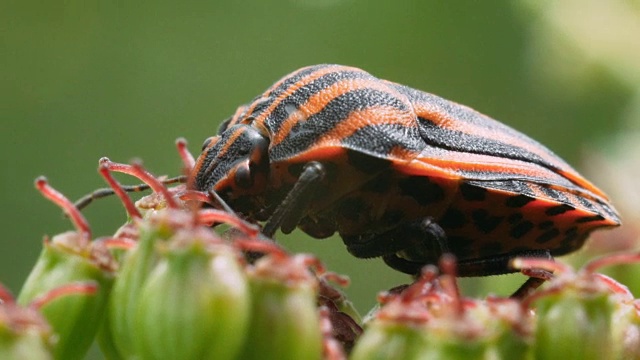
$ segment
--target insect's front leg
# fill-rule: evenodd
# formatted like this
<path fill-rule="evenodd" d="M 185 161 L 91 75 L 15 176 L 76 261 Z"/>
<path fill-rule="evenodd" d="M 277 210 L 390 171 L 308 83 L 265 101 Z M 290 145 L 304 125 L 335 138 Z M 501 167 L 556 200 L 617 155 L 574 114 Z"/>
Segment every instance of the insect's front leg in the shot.
<path fill-rule="evenodd" d="M 317 189 L 317 185 L 322 181 L 326 173 L 325 166 L 318 162 L 313 161 L 305 164 L 302 172 L 297 181 L 281 203 L 276 209 L 264 226 L 262 233 L 267 237 L 272 238 L 275 233 L 279 228 L 286 234 L 294 230 L 300 221 L 304 214 Z"/>

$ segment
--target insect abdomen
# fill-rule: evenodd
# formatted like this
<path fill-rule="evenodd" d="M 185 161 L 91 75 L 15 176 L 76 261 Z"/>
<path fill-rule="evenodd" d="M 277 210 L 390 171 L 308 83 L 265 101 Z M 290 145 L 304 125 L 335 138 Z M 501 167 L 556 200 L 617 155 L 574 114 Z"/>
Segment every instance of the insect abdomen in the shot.
<path fill-rule="evenodd" d="M 549 250 L 552 255 L 562 255 L 580 248 L 590 232 L 597 228 L 618 225 L 619 221 L 606 203 L 560 192 L 549 187 L 531 183 L 521 182 L 509 186 L 520 188 L 519 192 L 508 191 L 476 186 L 471 182 L 464 181 L 460 185 L 458 195 L 438 221 L 447 233 L 449 243 L 454 253 L 462 258 L 476 258 L 499 254 L 504 254 L 527 250 L 544 249 Z M 534 197 L 536 193 L 546 195 Z"/>

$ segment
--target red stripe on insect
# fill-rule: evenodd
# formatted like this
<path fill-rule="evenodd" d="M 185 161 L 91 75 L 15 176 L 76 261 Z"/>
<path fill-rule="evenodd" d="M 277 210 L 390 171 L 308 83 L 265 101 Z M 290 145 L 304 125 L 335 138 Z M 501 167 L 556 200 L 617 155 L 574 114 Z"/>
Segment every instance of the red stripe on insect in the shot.
<path fill-rule="evenodd" d="M 291 113 L 287 119 L 283 121 L 279 131 L 274 134 L 271 140 L 271 146 L 277 145 L 287 138 L 296 124 L 323 110 L 330 102 L 339 96 L 358 89 L 374 89 L 387 92 L 401 99 L 405 97 L 390 88 L 368 79 L 352 79 L 345 81 L 340 81 L 313 95 L 309 99 L 306 103 L 300 105 L 298 111 Z M 388 115 L 396 121 L 394 122 L 408 126 L 416 126 L 414 118 L 410 112 L 399 114 L 395 108 L 396 113 Z"/>
<path fill-rule="evenodd" d="M 306 85 L 312 81 L 322 76 L 339 70 L 344 69 L 344 67 L 340 66 L 329 66 L 323 68 L 308 75 L 298 82 L 294 84 L 285 90 L 278 98 L 273 101 L 267 109 L 256 118 L 256 123 L 262 124 L 266 118 L 273 110 L 277 106 L 293 92 L 298 89 Z M 259 102 L 257 100 L 247 111 L 248 114 L 251 114 Z M 284 82 L 287 78 L 283 78 L 280 82 Z"/>

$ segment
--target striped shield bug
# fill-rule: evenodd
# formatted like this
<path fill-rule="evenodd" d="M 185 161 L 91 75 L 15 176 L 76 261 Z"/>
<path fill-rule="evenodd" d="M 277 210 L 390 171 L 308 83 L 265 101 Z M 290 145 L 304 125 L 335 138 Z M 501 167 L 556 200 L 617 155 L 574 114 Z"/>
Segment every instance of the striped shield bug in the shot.
<path fill-rule="evenodd" d="M 444 252 L 457 256 L 459 276 L 482 276 L 515 272 L 510 263 L 515 256 L 548 257 L 566 254 L 580 248 L 591 230 L 620 225 L 618 215 L 605 194 L 544 146 L 515 130 L 472 109 L 434 95 L 375 77 L 360 69 L 337 65 L 317 65 L 300 69 L 281 79 L 222 124 L 217 135 L 207 139 L 188 179 L 188 186 L 195 190 L 216 192 L 235 210 L 254 221 L 265 221 L 264 234 L 271 237 L 279 228 L 286 234 L 298 228 L 315 238 L 325 238 L 337 232 L 352 255 L 361 258 L 381 257 L 392 268 L 415 276 L 425 264 L 435 263 Z M 524 286 L 528 291 L 545 281 L 531 277 Z"/>

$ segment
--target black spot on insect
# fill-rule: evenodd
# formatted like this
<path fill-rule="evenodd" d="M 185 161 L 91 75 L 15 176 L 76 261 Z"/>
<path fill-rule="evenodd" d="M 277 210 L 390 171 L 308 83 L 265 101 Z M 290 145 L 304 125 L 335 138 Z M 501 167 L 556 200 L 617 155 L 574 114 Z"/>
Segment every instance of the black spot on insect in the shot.
<path fill-rule="evenodd" d="M 565 230 L 564 234 L 568 236 L 571 235 L 577 234 L 578 232 L 578 228 L 575 226 Z"/>
<path fill-rule="evenodd" d="M 531 251 L 531 248 L 527 246 L 515 246 L 517 247 L 513 247 L 510 251 L 510 253 L 514 254 L 519 253 L 525 253 Z"/>
<path fill-rule="evenodd" d="M 438 222 L 439 225 L 445 229 L 457 229 L 463 227 L 467 223 L 467 219 L 465 213 L 457 209 L 453 208 L 449 208 L 441 218 Z"/>
<path fill-rule="evenodd" d="M 384 159 L 366 154 L 358 151 L 348 150 L 347 155 L 348 161 L 351 166 L 365 173 L 370 174 L 380 172 L 386 168 L 390 165 L 390 160 Z"/>
<path fill-rule="evenodd" d="M 413 177 L 408 177 L 399 181 L 399 188 L 401 189 L 402 193 L 415 199 L 420 205 L 424 206 L 432 204 L 443 200 L 445 196 L 444 190 L 438 185 L 430 181 L 428 178 L 420 176 L 411 176 Z"/>
<path fill-rule="evenodd" d="M 512 208 L 519 208 L 524 206 L 535 199 L 526 195 L 524 195 L 520 194 L 520 195 L 513 196 L 508 198 L 505 203 L 506 206 Z"/>
<path fill-rule="evenodd" d="M 566 232 L 563 240 L 562 241 L 563 244 L 571 244 L 575 242 L 575 241 L 578 237 L 578 235 L 577 231 L 567 234 Z"/>
<path fill-rule="evenodd" d="M 578 223 L 586 223 L 595 221 L 599 221 L 604 220 L 604 217 L 601 215 L 594 215 L 592 216 L 582 217 L 577 219 L 575 222 Z"/>
<path fill-rule="evenodd" d="M 504 247 L 502 243 L 500 242 L 493 242 L 483 245 L 479 250 L 479 254 L 481 257 L 494 255 L 497 254 L 502 253 Z"/>
<path fill-rule="evenodd" d="M 486 234 L 494 230 L 502 221 L 504 217 L 491 216 L 487 210 L 483 209 L 473 210 L 471 216 L 475 226 L 482 232 Z"/>
<path fill-rule="evenodd" d="M 562 204 L 560 205 L 554 206 L 549 208 L 545 210 L 545 214 L 549 216 L 554 216 L 562 214 L 568 211 L 571 211 L 576 209 L 572 206 L 566 204 Z"/>
<path fill-rule="evenodd" d="M 462 183 L 460 186 L 460 191 L 464 199 L 468 201 L 484 201 L 486 198 L 487 189 L 467 184 L 468 183 Z"/>
<path fill-rule="evenodd" d="M 553 221 L 547 220 L 549 221 L 544 221 L 538 224 L 538 228 L 542 230 L 545 230 L 550 228 L 553 227 L 554 223 Z"/>
<path fill-rule="evenodd" d="M 523 214 L 518 212 L 517 212 L 510 214 L 507 218 L 507 222 L 512 225 L 515 224 L 519 223 L 523 218 Z"/>
<path fill-rule="evenodd" d="M 551 230 L 547 231 L 539 236 L 534 240 L 538 243 L 543 244 L 559 236 L 561 231 L 556 228 L 552 228 Z"/>
<path fill-rule="evenodd" d="M 565 243 L 567 244 L 563 244 L 559 247 L 552 251 L 552 255 L 555 256 L 560 256 L 575 251 L 577 247 L 579 247 L 577 244 L 573 243 Z"/>
<path fill-rule="evenodd" d="M 534 224 L 532 222 L 528 221 L 523 221 L 511 229 L 510 234 L 510 236 L 517 239 L 520 238 L 525 235 L 534 228 Z"/>
<path fill-rule="evenodd" d="M 362 188 L 363 191 L 371 192 L 380 194 L 388 192 L 391 185 L 391 178 L 389 173 L 385 173 L 378 176 L 372 180 L 363 185 Z"/>
<path fill-rule="evenodd" d="M 476 250 L 474 246 L 475 242 L 473 239 L 463 236 L 449 236 L 447 240 L 449 246 L 452 251 L 457 257 L 462 259 L 474 254 L 472 253 Z"/>

